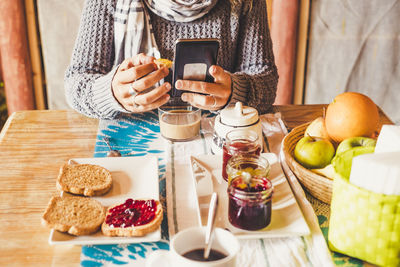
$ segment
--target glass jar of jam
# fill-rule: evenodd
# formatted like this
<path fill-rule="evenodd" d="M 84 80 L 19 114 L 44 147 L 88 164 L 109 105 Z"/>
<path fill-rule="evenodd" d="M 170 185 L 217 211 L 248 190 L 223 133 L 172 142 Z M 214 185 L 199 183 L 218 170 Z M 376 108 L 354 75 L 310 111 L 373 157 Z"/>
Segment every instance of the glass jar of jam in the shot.
<path fill-rule="evenodd" d="M 248 175 L 252 177 L 267 178 L 269 177 L 270 167 L 268 160 L 263 157 L 259 155 L 247 154 L 237 154 L 232 157 L 228 162 L 226 167 L 226 171 L 228 178 L 228 183 L 230 183 L 232 179 L 243 174 Z"/>
<path fill-rule="evenodd" d="M 237 172 L 236 176 L 232 178 L 229 184 L 228 189 L 229 204 L 228 211 L 229 222 L 235 227 L 246 230 L 259 230 L 265 228 L 270 224 L 271 218 L 272 199 L 273 189 L 272 182 L 268 179 L 269 167 L 269 163 L 267 169 L 262 172 L 262 168 L 254 169 L 252 167 L 248 167 Z M 248 157 L 241 155 L 232 157 L 228 165 L 233 161 L 242 161 Z M 253 158 L 262 158 L 257 156 L 249 156 Z M 259 159 L 260 162 L 264 160 Z"/>
<path fill-rule="evenodd" d="M 268 226 L 271 220 L 272 198 L 272 185 L 268 178 L 256 179 L 252 179 L 250 188 L 241 181 L 242 177 L 238 177 L 234 178 L 228 188 L 229 202 L 228 214 L 230 223 L 235 227 L 246 230 L 259 230 Z"/>
<path fill-rule="evenodd" d="M 255 131 L 249 130 L 233 130 L 227 133 L 223 147 L 222 175 L 224 180 L 228 181 L 228 175 L 226 171 L 227 164 L 230 158 L 235 155 L 240 154 L 246 154 L 261 155 L 261 146 L 258 141 L 259 137 Z"/>

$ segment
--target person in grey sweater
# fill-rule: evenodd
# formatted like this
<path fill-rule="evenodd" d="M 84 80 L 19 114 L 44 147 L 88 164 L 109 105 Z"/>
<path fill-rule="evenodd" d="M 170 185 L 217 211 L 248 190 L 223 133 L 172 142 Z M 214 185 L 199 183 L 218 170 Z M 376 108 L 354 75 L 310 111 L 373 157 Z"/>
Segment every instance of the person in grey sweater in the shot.
<path fill-rule="evenodd" d="M 158 69 L 153 60 L 160 57 L 172 60 L 174 56 L 174 46 L 177 39 L 198 38 L 217 38 L 220 42 L 217 64 L 208 70 L 214 78 L 214 83 L 183 80 L 178 80 L 175 85 L 176 89 L 192 91 L 181 95 L 182 100 L 194 106 L 208 110 L 218 110 L 232 102 L 240 101 L 257 109 L 261 114 L 269 111 L 275 99 L 278 76 L 273 55 L 267 17 L 266 0 L 185 0 L 181 1 L 171 0 L 87 0 L 84 6 L 81 21 L 70 64 L 65 72 L 65 83 L 66 95 L 69 105 L 79 112 L 91 117 L 109 119 L 115 118 L 121 113 L 132 113 L 149 111 L 167 103 L 170 98 L 168 92 L 171 88 L 169 70 L 165 67 Z"/>

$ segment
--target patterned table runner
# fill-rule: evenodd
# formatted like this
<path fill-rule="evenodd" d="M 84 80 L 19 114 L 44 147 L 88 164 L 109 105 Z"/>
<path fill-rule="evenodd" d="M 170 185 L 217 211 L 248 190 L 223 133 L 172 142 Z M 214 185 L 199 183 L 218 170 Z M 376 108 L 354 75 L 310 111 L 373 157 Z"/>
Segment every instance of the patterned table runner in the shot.
<path fill-rule="evenodd" d="M 166 208 L 166 168 L 168 153 L 165 152 L 170 148 L 170 144 L 160 136 L 158 120 L 158 116 L 156 112 L 149 112 L 141 114 L 132 115 L 126 115 L 117 120 L 104 120 L 100 121 L 95 149 L 94 157 L 105 157 L 109 149 L 103 139 L 108 138 L 113 149 L 119 150 L 123 156 L 143 156 L 149 154 L 156 155 L 159 159 L 159 173 L 160 199 L 164 207 L 164 217 L 161 228 L 162 230 L 162 240 L 155 242 L 147 242 L 135 244 L 124 244 L 83 246 L 81 256 L 81 266 L 119 266 L 123 265 L 136 266 L 144 266 L 146 258 L 152 251 L 160 249 L 169 250 L 169 241 L 168 226 Z M 308 247 L 307 238 L 301 238 L 288 242 L 283 239 L 278 240 L 268 239 L 260 239 L 261 242 L 257 242 L 257 247 L 243 245 L 243 248 L 248 248 L 247 254 L 252 255 L 251 253 L 254 249 L 264 251 L 265 266 L 277 266 L 279 259 L 267 256 L 265 252 L 272 253 L 264 248 L 275 248 L 276 255 L 286 254 L 298 260 L 292 262 L 291 266 L 298 266 L 305 257 L 308 261 L 308 265 L 313 266 L 312 253 L 316 253 Z M 313 206 L 317 216 L 322 232 L 326 239 L 327 231 L 327 224 L 329 220 L 329 206 L 307 195 L 308 199 Z M 364 266 L 361 261 L 349 258 L 335 253 L 333 256 L 335 263 L 342 266 Z M 212 121 L 207 121 L 212 114 L 206 113 L 203 115 L 202 130 L 201 139 L 205 139 L 205 135 L 209 134 L 209 126 L 212 125 Z M 269 151 L 276 151 L 280 146 L 280 141 L 282 137 L 278 140 L 276 136 L 267 136 L 266 140 L 267 142 Z M 273 114 L 262 115 L 265 116 L 271 116 L 274 118 Z M 204 143 L 204 149 L 207 150 L 207 144 Z M 300 252 L 300 254 L 305 253 L 304 256 L 296 255 Z M 279 114 L 275 118 L 280 120 Z M 248 259 L 248 257 L 242 257 L 242 259 Z M 242 254 L 246 254 L 244 250 Z M 246 266 L 253 266 L 249 264 Z"/>

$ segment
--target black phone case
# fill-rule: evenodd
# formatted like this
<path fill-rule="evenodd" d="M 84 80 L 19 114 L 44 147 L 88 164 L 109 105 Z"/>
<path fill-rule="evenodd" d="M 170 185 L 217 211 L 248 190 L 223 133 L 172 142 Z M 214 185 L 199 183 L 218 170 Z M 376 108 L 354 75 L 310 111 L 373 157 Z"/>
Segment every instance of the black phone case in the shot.
<path fill-rule="evenodd" d="M 184 91 L 175 89 L 175 82 L 180 79 L 195 80 L 209 82 L 214 82 L 214 78 L 210 74 L 208 70 L 211 66 L 216 64 L 219 46 L 219 41 L 216 39 L 181 39 L 176 42 L 173 75 L 173 88 L 171 91 L 171 97 L 175 98 L 179 98 Z M 195 70 L 195 75 L 190 71 Z"/>

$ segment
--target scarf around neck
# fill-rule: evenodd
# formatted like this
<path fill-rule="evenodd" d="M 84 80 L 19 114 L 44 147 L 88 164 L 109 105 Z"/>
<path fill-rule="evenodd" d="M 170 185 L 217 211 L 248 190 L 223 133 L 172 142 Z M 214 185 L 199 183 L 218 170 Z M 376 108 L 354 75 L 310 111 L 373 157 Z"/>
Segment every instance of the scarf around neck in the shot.
<path fill-rule="evenodd" d="M 149 15 L 144 5 L 154 13 L 159 16 L 170 21 L 183 22 L 190 22 L 202 17 L 210 10 L 214 7 L 218 0 L 117 0 L 114 21 L 114 25 L 115 65 L 119 64 L 126 58 L 131 57 L 140 53 L 144 53 L 155 58 L 160 58 L 160 54 L 155 40 Z"/>

